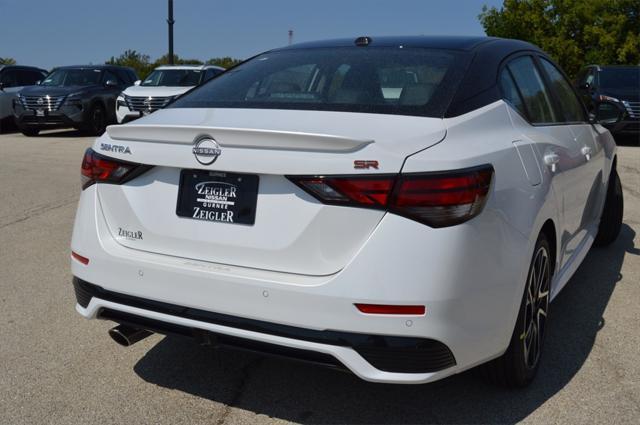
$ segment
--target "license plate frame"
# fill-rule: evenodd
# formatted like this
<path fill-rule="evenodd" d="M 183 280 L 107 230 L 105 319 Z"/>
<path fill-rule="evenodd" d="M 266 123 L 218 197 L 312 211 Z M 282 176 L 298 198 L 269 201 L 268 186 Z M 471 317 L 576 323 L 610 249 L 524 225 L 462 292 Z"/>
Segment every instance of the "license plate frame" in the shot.
<path fill-rule="evenodd" d="M 176 209 L 176 213 L 179 217 L 215 223 L 254 225 L 257 205 L 257 197 L 259 186 L 259 176 L 254 174 L 247 174 L 202 170 L 181 170 Z"/>

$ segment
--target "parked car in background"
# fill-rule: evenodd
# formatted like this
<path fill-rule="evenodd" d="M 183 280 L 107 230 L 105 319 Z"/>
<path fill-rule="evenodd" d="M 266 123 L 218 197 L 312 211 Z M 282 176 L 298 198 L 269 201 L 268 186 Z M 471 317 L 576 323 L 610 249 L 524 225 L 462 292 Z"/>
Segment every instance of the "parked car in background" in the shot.
<path fill-rule="evenodd" d="M 35 67 L 14 65 L 0 65 L 0 131 L 6 128 L 13 126 L 14 116 L 13 118 L 12 101 L 23 87 L 33 85 L 44 78 L 47 74 L 46 70 Z"/>
<path fill-rule="evenodd" d="M 614 135 L 621 134 L 635 134 L 640 140 L 640 66 L 609 66 L 591 65 L 582 69 L 578 74 L 576 81 L 576 86 L 589 110 L 597 116 L 598 121 L 610 130 Z"/>
<path fill-rule="evenodd" d="M 428 383 L 482 364 L 491 380 L 507 386 L 527 386 L 539 368 L 546 332 L 563 310 L 549 315 L 550 304 L 572 277 L 593 244 L 608 245 L 617 238 L 622 222 L 623 196 L 616 168 L 617 150 L 610 132 L 589 119 L 585 108 L 562 70 L 540 49 L 522 41 L 481 37 L 363 37 L 295 45 L 262 53 L 183 95 L 165 108 L 124 126 L 110 126 L 85 154 L 80 171 L 83 181 L 71 244 L 71 264 L 79 314 L 121 323 L 109 333 L 121 345 L 130 345 L 154 332 L 193 336 L 206 343 L 250 349 L 342 366 L 368 381 L 392 383 Z"/>
<path fill-rule="evenodd" d="M 166 106 L 170 102 L 192 88 L 205 82 L 225 71 L 224 68 L 212 65 L 197 66 L 185 65 L 172 66 L 166 65 L 157 68 L 143 81 L 124 90 L 118 97 L 116 105 L 116 114 L 118 123 L 124 123 L 148 114 Z"/>
<path fill-rule="evenodd" d="M 131 68 L 109 65 L 90 65 L 86 66 L 67 66 L 54 69 L 39 85 L 22 89 L 14 103 L 14 116 L 20 131 L 27 136 L 34 136 L 44 129 L 73 127 L 91 135 L 101 135 L 108 124 L 116 122 L 115 109 L 116 99 L 119 93 L 137 80 L 136 72 Z"/>

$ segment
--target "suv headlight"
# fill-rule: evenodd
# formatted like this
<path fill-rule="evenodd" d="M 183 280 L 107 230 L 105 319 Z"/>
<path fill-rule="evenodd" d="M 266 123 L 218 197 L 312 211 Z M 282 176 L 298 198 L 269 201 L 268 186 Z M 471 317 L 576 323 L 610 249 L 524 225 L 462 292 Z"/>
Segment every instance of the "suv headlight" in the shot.
<path fill-rule="evenodd" d="M 118 95 L 116 102 L 116 106 L 117 108 L 124 107 L 128 107 L 126 100 L 126 95 L 122 94 Z"/>

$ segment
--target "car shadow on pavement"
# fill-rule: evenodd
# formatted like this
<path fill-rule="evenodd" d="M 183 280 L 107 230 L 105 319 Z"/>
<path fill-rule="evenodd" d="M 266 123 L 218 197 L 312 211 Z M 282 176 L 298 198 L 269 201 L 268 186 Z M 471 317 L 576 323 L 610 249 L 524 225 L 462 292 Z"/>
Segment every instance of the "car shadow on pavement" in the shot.
<path fill-rule="evenodd" d="M 367 383 L 350 374 L 325 368 L 273 359 L 267 359 L 254 354 L 212 350 L 179 337 L 166 337 L 153 347 L 134 367 L 135 372 L 145 381 L 270 417 L 310 424 L 315 423 L 513 423 L 525 418 L 567 385 L 581 368 L 591 352 L 597 333 L 606 325 L 603 315 L 617 282 L 622 279 L 621 270 L 625 255 L 640 255 L 640 249 L 634 246 L 635 231 L 624 223 L 619 238 L 610 248 L 593 248 L 575 275 L 551 305 L 551 324 L 539 375 L 529 388 L 518 390 L 507 390 L 484 383 L 472 370 L 432 384 L 409 386 Z M 227 385 L 231 376 L 236 381 L 234 386 Z"/>

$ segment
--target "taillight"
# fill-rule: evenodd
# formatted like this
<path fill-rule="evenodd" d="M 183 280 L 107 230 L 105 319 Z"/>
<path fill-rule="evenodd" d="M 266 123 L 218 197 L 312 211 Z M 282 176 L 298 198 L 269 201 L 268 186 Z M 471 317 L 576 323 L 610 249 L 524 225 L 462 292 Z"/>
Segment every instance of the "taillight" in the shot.
<path fill-rule="evenodd" d="M 103 156 L 90 149 L 86 150 L 81 167 L 82 189 L 85 189 L 96 182 L 116 184 L 121 184 L 147 171 L 151 166 L 123 161 Z"/>
<path fill-rule="evenodd" d="M 347 176 L 288 176 L 288 178 L 317 199 L 326 204 L 382 209 L 434 227 L 444 227 L 462 223 L 478 215 L 482 210 L 486 201 L 494 169 L 490 166 L 482 166 L 468 169 L 429 173 L 416 173 L 393 175 Z"/>

